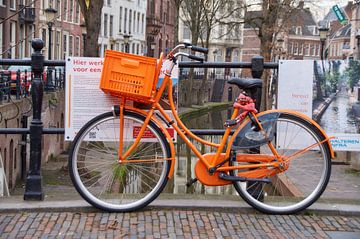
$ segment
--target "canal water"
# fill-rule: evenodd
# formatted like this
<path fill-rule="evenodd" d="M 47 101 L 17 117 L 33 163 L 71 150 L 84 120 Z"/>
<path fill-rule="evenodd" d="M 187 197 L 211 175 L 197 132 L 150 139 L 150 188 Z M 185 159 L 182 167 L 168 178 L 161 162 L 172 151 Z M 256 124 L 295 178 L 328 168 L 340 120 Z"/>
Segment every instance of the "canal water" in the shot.
<path fill-rule="evenodd" d="M 338 94 L 328 107 L 322 116 L 320 124 L 327 133 L 353 133 L 351 134 L 357 133 L 356 120 L 349 100 L 350 96 L 348 95 L 346 87 L 342 87 Z"/>
<path fill-rule="evenodd" d="M 177 145 L 177 158 L 175 167 L 174 188 L 174 193 L 180 193 L 211 194 L 230 195 L 235 193 L 233 186 L 219 187 L 210 187 L 204 186 L 200 183 L 193 184 L 193 187 L 186 187 L 186 184 L 191 178 L 195 178 L 194 168 L 198 159 L 189 149 L 183 141 L 179 137 Z M 182 122 L 190 129 L 225 129 L 224 123 L 232 114 L 231 108 L 227 109 L 221 109 L 211 110 L 205 113 L 185 118 Z M 215 152 L 212 147 L 202 145 L 193 139 L 192 142 L 200 152 L 205 153 Z M 200 136 L 204 139 L 211 142 L 219 143 L 221 139 L 221 136 Z"/>

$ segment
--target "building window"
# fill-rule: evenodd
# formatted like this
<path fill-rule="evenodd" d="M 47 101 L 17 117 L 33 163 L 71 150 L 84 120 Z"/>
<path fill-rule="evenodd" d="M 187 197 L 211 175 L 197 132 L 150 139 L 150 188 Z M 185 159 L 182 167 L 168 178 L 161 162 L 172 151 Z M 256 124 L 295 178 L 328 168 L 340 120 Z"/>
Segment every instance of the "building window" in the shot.
<path fill-rule="evenodd" d="M 127 8 L 125 8 L 124 11 L 124 33 L 127 33 Z"/>
<path fill-rule="evenodd" d="M 315 56 L 315 46 L 316 45 L 312 44 L 310 46 L 310 54 L 311 56 Z"/>
<path fill-rule="evenodd" d="M 290 42 L 288 46 L 288 51 L 291 56 L 293 53 L 293 43 Z"/>
<path fill-rule="evenodd" d="M 304 47 L 302 43 L 300 43 L 299 48 L 298 54 L 301 55 L 303 55 L 303 47 Z"/>
<path fill-rule="evenodd" d="M 73 11 L 74 1 L 72 0 L 70 0 L 69 16 L 69 22 L 73 22 Z"/>
<path fill-rule="evenodd" d="M 68 36 L 64 34 L 63 37 L 63 55 L 64 53 L 63 58 L 64 60 L 68 55 Z"/>
<path fill-rule="evenodd" d="M 114 16 L 112 15 L 110 15 L 110 21 L 109 26 L 110 30 L 109 28 L 109 34 L 111 38 L 113 35 L 113 20 Z"/>
<path fill-rule="evenodd" d="M 10 49 L 8 49 L 8 58 L 15 58 L 16 42 L 16 22 L 12 21 L 10 23 Z"/>
<path fill-rule="evenodd" d="M 296 29 L 295 34 L 298 35 L 302 35 L 302 27 L 301 26 L 297 26 Z"/>
<path fill-rule="evenodd" d="M 69 37 L 69 56 L 73 56 L 73 37 L 71 34 Z"/>
<path fill-rule="evenodd" d="M 55 41 L 55 45 L 56 47 L 54 55 L 55 59 L 59 59 L 60 55 L 60 49 L 61 51 L 60 45 L 61 33 L 60 31 L 56 31 Z"/>
<path fill-rule="evenodd" d="M 10 9 L 12 10 L 16 10 L 16 0 L 10 0 Z"/>
<path fill-rule="evenodd" d="M 80 37 L 78 36 L 76 36 L 75 41 L 75 56 L 80 56 Z"/>
<path fill-rule="evenodd" d="M 67 21 L 68 17 L 68 13 L 67 15 L 68 11 L 68 1 L 66 0 L 64 0 L 64 21 Z"/>
<path fill-rule="evenodd" d="M 320 56 L 320 45 L 317 44 L 316 47 L 316 56 Z"/>
<path fill-rule="evenodd" d="M 150 12 L 153 16 L 155 13 L 155 0 L 150 0 L 149 3 L 150 8 Z"/>
<path fill-rule="evenodd" d="M 133 19 L 133 31 L 135 34 L 136 30 L 136 13 L 134 10 Z"/>
<path fill-rule="evenodd" d="M 298 55 L 298 43 L 296 43 L 298 42 L 294 43 L 294 55 Z"/>
<path fill-rule="evenodd" d="M 75 5 L 76 5 L 75 16 L 75 22 L 78 23 L 79 23 L 80 19 L 80 11 L 78 2 L 76 0 Z"/>
<path fill-rule="evenodd" d="M 142 18 L 141 22 L 142 20 L 141 27 L 141 33 L 144 33 L 144 17 L 145 19 L 144 14 L 142 14 Z"/>
<path fill-rule="evenodd" d="M 107 37 L 108 33 L 107 31 L 108 29 L 108 15 L 106 14 L 104 14 L 104 18 L 103 22 L 104 20 L 103 25 L 103 33 L 104 37 Z"/>
<path fill-rule="evenodd" d="M 140 33 L 140 14 L 138 11 L 137 18 L 137 33 Z"/>
<path fill-rule="evenodd" d="M 129 27 L 129 34 L 131 34 L 132 20 L 132 10 L 129 10 L 129 24 L 128 29 Z"/>
<path fill-rule="evenodd" d="M 310 54 L 310 48 L 309 44 L 305 44 L 305 49 L 304 54 L 305 56 L 309 56 Z"/>
<path fill-rule="evenodd" d="M 111 6 L 111 0 L 107 0 L 107 6 Z"/>
<path fill-rule="evenodd" d="M 122 31 L 122 13 L 123 9 L 124 8 L 120 7 L 119 18 L 119 33 L 123 32 Z"/>

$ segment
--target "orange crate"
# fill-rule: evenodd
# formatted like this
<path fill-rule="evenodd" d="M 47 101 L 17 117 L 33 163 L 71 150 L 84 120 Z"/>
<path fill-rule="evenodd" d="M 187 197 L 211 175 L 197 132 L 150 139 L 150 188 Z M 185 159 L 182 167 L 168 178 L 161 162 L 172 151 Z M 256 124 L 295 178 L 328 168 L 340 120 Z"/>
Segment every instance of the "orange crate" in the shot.
<path fill-rule="evenodd" d="M 110 50 L 106 50 L 100 85 L 100 87 L 104 92 L 115 96 L 129 99 L 137 101 L 150 102 L 155 82 L 158 76 L 157 63 L 157 59 L 153 58 L 129 54 Z"/>

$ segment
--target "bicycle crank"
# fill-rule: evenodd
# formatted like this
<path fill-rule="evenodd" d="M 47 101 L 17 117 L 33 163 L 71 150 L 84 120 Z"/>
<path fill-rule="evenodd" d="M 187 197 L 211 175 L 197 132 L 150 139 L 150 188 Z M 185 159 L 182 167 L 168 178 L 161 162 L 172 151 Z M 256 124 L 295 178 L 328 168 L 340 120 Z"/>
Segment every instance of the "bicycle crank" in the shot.
<path fill-rule="evenodd" d="M 270 183 L 271 181 L 271 180 L 267 178 L 261 179 L 246 178 L 242 177 L 234 176 L 229 175 L 223 172 L 222 172 L 220 173 L 219 174 L 219 178 L 224 180 L 231 181 L 249 182 L 257 182 Z"/>

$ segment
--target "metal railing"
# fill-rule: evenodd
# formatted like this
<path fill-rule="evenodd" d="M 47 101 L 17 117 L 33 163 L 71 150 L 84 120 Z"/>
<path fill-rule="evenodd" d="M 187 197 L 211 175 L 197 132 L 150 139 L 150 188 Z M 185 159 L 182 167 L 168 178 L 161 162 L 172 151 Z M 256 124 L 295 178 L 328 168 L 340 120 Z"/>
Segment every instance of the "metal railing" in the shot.
<path fill-rule="evenodd" d="M 44 71 L 44 66 L 65 66 L 65 61 L 44 60 L 44 55 L 40 52 L 44 46 L 42 39 L 34 39 L 32 42 L 32 46 L 34 50 L 30 60 L 8 60 L 6 59 L 0 60 L 0 64 L 13 65 L 30 65 L 33 74 L 33 78 L 31 82 L 31 90 L 33 117 L 29 128 L 10 128 L 0 129 L 0 134 L 18 134 L 25 135 L 30 134 L 30 161 L 29 170 L 26 179 L 25 191 L 24 196 L 24 200 L 43 200 L 44 196 L 42 185 L 42 177 L 40 173 L 42 150 L 41 152 L 42 138 L 42 134 L 64 134 L 64 128 L 44 128 L 41 117 L 41 111 L 44 89 L 43 75 Z M 223 63 L 212 63 L 180 62 L 178 67 L 197 68 L 251 68 L 253 78 L 260 78 L 263 73 L 264 69 L 274 69 L 278 68 L 278 63 L 264 63 L 263 58 L 261 57 L 254 57 L 251 62 L 245 62 L 233 63 L 229 62 Z M 198 135 L 222 135 L 225 130 L 202 130 L 192 129 L 191 131 Z M 254 96 L 258 99 L 261 97 L 261 91 L 256 91 Z M 261 99 L 258 101 L 257 108 L 259 108 Z"/>

